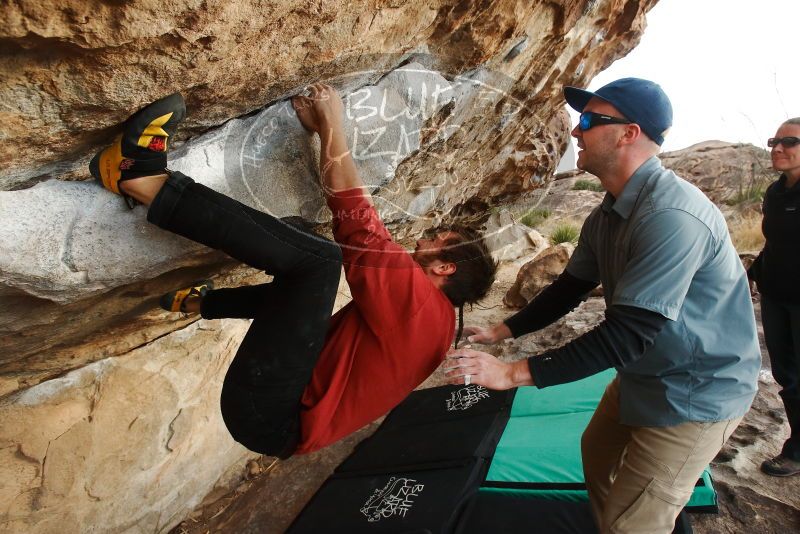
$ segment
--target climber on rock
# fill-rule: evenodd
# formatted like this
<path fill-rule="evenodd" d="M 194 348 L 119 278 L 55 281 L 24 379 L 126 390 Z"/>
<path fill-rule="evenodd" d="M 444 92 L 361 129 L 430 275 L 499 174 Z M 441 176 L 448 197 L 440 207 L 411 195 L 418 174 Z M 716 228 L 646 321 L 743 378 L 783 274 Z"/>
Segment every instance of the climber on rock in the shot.
<path fill-rule="evenodd" d="M 296 96 L 292 103 L 302 126 L 321 137 L 320 173 L 327 202 L 333 214 L 334 243 L 247 206 L 166 168 L 169 143 L 186 112 L 179 93 L 156 101 L 130 117 L 113 144 L 96 155 L 89 166 L 92 174 L 109 190 L 148 207 L 147 220 L 161 228 L 223 252 L 274 277 L 272 283 L 216 290 L 206 281 L 162 296 L 162 306 L 171 311 L 198 312 L 205 319 L 232 318 L 253 320 L 225 376 L 221 396 L 222 417 L 233 438 L 253 451 L 283 458 L 320 449 L 357 430 L 394 407 L 440 365 L 454 336 L 456 308 L 482 299 L 493 282 L 496 266 L 480 236 L 465 228 L 440 228 L 428 239 L 419 239 L 412 255 L 392 241 L 372 203 L 348 149 L 343 126 L 343 103 L 334 89 L 321 83 L 310 86 L 308 96 Z M 342 266 L 352 294 L 352 301 L 331 317 Z"/>

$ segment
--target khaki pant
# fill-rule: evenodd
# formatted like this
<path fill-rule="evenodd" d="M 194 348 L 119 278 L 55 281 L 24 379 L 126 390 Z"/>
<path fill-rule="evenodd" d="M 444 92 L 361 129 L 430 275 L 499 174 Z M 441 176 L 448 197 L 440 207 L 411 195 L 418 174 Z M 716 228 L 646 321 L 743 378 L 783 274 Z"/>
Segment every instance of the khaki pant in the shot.
<path fill-rule="evenodd" d="M 633 427 L 619 423 L 619 386 L 616 378 L 608 386 L 581 440 L 584 474 L 594 517 L 601 534 L 639 533 L 656 534 L 670 534 L 673 530 L 676 518 L 689 498 L 700 475 L 741 421 L 741 417 L 729 421 L 711 422 L 689 422 L 669 427 Z"/>

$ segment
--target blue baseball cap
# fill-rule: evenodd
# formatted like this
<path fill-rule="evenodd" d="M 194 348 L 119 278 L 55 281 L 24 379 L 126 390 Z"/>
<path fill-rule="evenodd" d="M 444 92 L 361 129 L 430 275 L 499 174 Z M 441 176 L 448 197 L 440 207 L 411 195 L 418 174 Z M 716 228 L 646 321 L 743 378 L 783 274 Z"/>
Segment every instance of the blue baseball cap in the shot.
<path fill-rule="evenodd" d="M 659 145 L 663 144 L 668 129 L 672 126 L 673 114 L 672 107 L 668 97 L 659 85 L 651 81 L 638 78 L 623 78 L 610 83 L 593 92 L 569 86 L 564 87 L 564 95 L 567 102 L 573 109 L 582 112 L 584 108 L 591 98 L 596 97 L 609 103 L 622 113 L 624 117 L 640 126 L 647 136 Z"/>

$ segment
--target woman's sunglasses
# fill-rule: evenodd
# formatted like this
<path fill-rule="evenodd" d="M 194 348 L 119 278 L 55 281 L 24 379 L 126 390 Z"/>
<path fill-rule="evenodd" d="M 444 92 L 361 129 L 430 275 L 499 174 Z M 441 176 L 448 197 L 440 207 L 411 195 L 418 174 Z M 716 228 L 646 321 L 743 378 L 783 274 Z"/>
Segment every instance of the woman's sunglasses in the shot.
<path fill-rule="evenodd" d="M 590 129 L 595 126 L 611 124 L 632 124 L 632 121 L 625 119 L 610 116 L 588 111 L 586 111 L 581 113 L 579 120 L 578 126 L 581 131 L 585 131 Z"/>
<path fill-rule="evenodd" d="M 789 137 L 775 138 L 768 138 L 767 143 L 768 147 L 773 148 L 780 144 L 785 148 L 790 148 L 800 144 L 800 138 L 793 136 L 787 136 Z"/>

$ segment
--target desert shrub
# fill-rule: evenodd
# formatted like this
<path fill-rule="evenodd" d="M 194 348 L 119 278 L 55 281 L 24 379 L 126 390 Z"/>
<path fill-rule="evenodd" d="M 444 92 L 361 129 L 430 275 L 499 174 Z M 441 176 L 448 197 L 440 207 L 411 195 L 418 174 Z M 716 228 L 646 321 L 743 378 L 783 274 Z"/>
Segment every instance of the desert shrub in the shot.
<path fill-rule="evenodd" d="M 554 245 L 561 243 L 569 242 L 573 244 L 577 244 L 580 232 L 578 227 L 570 223 L 561 223 L 555 226 L 550 236 L 550 242 Z"/>
<path fill-rule="evenodd" d="M 769 182 L 765 180 L 753 180 L 745 186 L 740 186 L 733 195 L 724 202 L 730 206 L 737 206 L 741 204 L 749 204 L 753 202 L 761 202 L 764 198 L 764 194 L 769 186 Z"/>
<path fill-rule="evenodd" d="M 774 177 L 754 174 L 752 178 L 745 184 L 741 183 L 732 196 L 725 200 L 726 205 L 735 206 L 762 201 L 766 190 Z"/>
<path fill-rule="evenodd" d="M 520 219 L 521 223 L 532 228 L 536 227 L 540 224 L 550 216 L 550 211 L 546 209 L 540 208 L 533 208 L 524 214 Z"/>
<path fill-rule="evenodd" d="M 604 190 L 602 186 L 598 181 L 585 179 L 581 179 L 576 181 L 572 188 L 574 190 L 585 190 L 599 192 L 603 192 Z"/>

